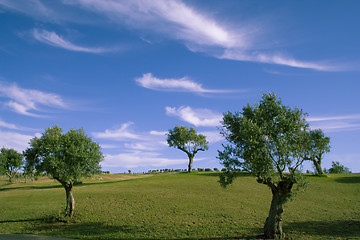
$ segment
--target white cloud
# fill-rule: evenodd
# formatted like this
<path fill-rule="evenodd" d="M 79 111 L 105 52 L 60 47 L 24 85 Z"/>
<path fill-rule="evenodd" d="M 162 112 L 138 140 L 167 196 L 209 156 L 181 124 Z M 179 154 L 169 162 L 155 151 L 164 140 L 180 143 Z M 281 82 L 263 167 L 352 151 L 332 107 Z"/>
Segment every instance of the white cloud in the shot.
<path fill-rule="evenodd" d="M 342 69 L 340 66 L 336 67 L 331 65 L 320 63 L 304 61 L 297 60 L 291 57 L 287 57 L 281 54 L 270 54 L 254 52 L 246 51 L 242 49 L 226 49 L 223 54 L 219 56 L 219 58 L 232 60 L 243 61 L 258 62 L 263 63 L 283 65 L 293 67 L 299 68 L 312 69 L 322 71 L 341 71 Z"/>
<path fill-rule="evenodd" d="M 43 43 L 56 47 L 62 48 L 71 51 L 83 52 L 92 53 L 101 53 L 111 51 L 110 49 L 100 48 L 94 48 L 84 47 L 77 45 L 74 44 L 65 39 L 54 32 L 50 32 L 42 29 L 34 29 L 33 32 L 33 37 L 37 40 Z"/>
<path fill-rule="evenodd" d="M 172 165 L 183 164 L 185 167 L 188 160 L 185 156 L 183 159 L 170 159 L 162 157 L 159 153 L 149 152 L 135 151 L 135 152 L 115 154 L 113 155 L 109 154 L 105 155 L 105 160 L 100 164 L 104 167 L 121 167 L 126 168 L 147 167 L 164 167 Z"/>
<path fill-rule="evenodd" d="M 175 0 L 171 1 L 153 0 L 140 0 L 124 1 L 106 0 L 102 1 L 92 0 L 78 0 L 76 1 L 66 1 L 66 3 L 74 5 L 79 5 L 84 8 L 100 14 L 104 15 L 121 24 L 125 23 L 139 29 L 145 29 L 159 32 L 184 41 L 200 45 L 232 46 L 237 45 L 242 45 L 244 41 L 239 36 L 234 35 L 214 20 L 207 16 L 190 7 L 181 1 Z"/>
<path fill-rule="evenodd" d="M 142 0 L 124 1 L 106 0 L 102 1 L 92 0 L 79 0 L 75 1 L 66 1 L 70 4 L 76 4 L 99 14 L 104 15 L 121 24 L 125 23 L 133 28 L 150 30 L 159 32 L 167 36 L 184 41 L 186 46 L 192 51 L 204 52 L 219 58 L 240 61 L 248 61 L 282 65 L 299 68 L 313 69 L 323 71 L 338 71 L 342 69 L 326 64 L 305 61 L 301 61 L 290 57 L 285 57 L 281 54 L 269 54 L 263 51 L 255 50 L 256 46 L 252 46 L 254 42 L 258 42 L 267 41 L 266 36 L 255 36 L 253 32 L 259 32 L 258 27 L 243 22 L 232 26 L 225 24 L 203 12 L 201 12 L 179 0 L 170 1 L 152 0 Z"/>
<path fill-rule="evenodd" d="M 15 125 L 16 124 L 8 123 L 0 119 L 0 127 L 14 130 L 18 130 L 20 128 Z"/>
<path fill-rule="evenodd" d="M 145 88 L 162 91 L 182 91 L 186 92 L 205 93 L 223 93 L 236 92 L 236 90 L 218 90 L 206 89 L 202 87 L 202 84 L 193 81 L 186 77 L 185 77 L 178 79 L 169 78 L 165 79 L 160 79 L 153 76 L 152 73 L 146 73 L 140 78 L 136 78 L 135 80 L 137 84 Z"/>
<path fill-rule="evenodd" d="M 137 140 L 142 139 L 141 136 L 131 132 L 131 130 L 129 129 L 132 124 L 133 126 L 133 122 L 129 122 L 122 124 L 120 128 L 112 129 L 106 129 L 105 132 L 93 132 L 92 134 L 95 138 L 106 139 L 110 139 L 120 141 L 129 140 Z"/>
<path fill-rule="evenodd" d="M 220 122 L 222 119 L 222 114 L 215 113 L 208 109 L 192 109 L 191 107 L 187 106 L 182 106 L 178 108 L 172 107 L 168 107 L 168 105 L 165 109 L 167 115 L 179 117 L 180 119 L 196 126 L 208 126 L 206 127 L 215 126 L 220 126 Z"/>
<path fill-rule="evenodd" d="M 208 131 L 204 132 L 201 132 L 199 133 L 205 136 L 206 136 L 206 140 L 210 143 L 215 143 L 220 142 L 226 140 L 220 135 L 220 131 Z"/>
<path fill-rule="evenodd" d="M 23 151 L 29 146 L 28 144 L 30 141 L 34 136 L 28 135 L 12 132 L 4 131 L 0 131 L 0 147 L 11 148 L 12 148 L 21 153 Z"/>
<path fill-rule="evenodd" d="M 306 120 L 312 124 L 310 125 L 312 129 L 317 129 L 319 128 L 327 132 L 349 131 L 353 131 L 360 130 L 360 114 L 355 114 L 351 115 L 334 116 L 320 117 L 310 117 Z"/>
<path fill-rule="evenodd" d="M 14 111 L 20 114 L 30 116 L 37 117 L 41 117 L 41 115 L 36 114 L 29 111 L 42 111 L 39 109 L 39 105 L 50 107 L 66 108 L 67 106 L 63 100 L 59 95 L 52 93 L 48 93 L 36 90 L 20 88 L 15 84 L 8 84 L 0 81 L 0 97 L 8 98 L 11 101 L 6 102 L 5 105 Z"/>
<path fill-rule="evenodd" d="M 9 9 L 47 21 L 58 23 L 72 21 L 90 24 L 94 23 L 94 16 L 100 16 L 95 20 L 100 20 L 104 16 L 111 19 L 111 23 L 125 25 L 130 28 L 142 31 L 140 35 L 155 34 L 182 41 L 189 51 L 202 52 L 217 58 L 239 61 L 245 61 L 284 65 L 286 66 L 324 71 L 341 71 L 343 67 L 319 62 L 299 60 L 293 57 L 286 57 L 281 53 L 269 53 L 270 45 L 267 49 L 263 49 L 263 43 L 271 42 L 268 36 L 263 33 L 268 29 L 261 29 L 258 24 L 244 20 L 232 23 L 222 21 L 214 15 L 198 9 L 180 0 L 131 0 L 126 1 L 108 0 L 64 0 L 57 2 L 39 1 L 41 0 L 18 1 L 0 0 L 0 4 Z M 34 33 L 35 38 L 45 43 L 73 51 L 89 52 L 96 53 L 106 51 L 108 49 L 83 47 L 72 43 L 64 39 L 55 33 L 43 30 Z M 90 17 L 83 12 L 79 14 L 83 9 L 94 14 Z"/>

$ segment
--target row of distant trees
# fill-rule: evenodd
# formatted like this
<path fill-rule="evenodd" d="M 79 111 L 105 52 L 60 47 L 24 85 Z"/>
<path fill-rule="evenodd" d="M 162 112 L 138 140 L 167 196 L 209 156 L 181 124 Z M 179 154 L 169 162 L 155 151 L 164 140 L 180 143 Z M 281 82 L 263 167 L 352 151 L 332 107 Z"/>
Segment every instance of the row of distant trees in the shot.
<path fill-rule="evenodd" d="M 223 146 L 223 150 L 218 152 L 218 158 L 225 169 L 221 174 L 219 182 L 225 187 L 233 182 L 239 171 L 246 171 L 256 177 L 257 182 L 269 186 L 273 196 L 268 217 L 265 223 L 264 232 L 265 238 L 283 238 L 282 221 L 283 205 L 293 196 L 293 192 L 302 187 L 304 182 L 302 168 L 304 161 L 313 161 L 317 175 L 324 175 L 321 164 L 325 153 L 330 151 L 330 139 L 324 135 L 321 129 L 311 130 L 306 120 L 306 115 L 301 109 L 284 106 L 274 93 L 264 94 L 259 104 L 243 106 L 242 112 L 224 112 L 222 123 L 221 134 L 229 143 Z M 1 171 L 7 175 L 11 181 L 17 168 L 22 165 L 22 159 L 25 158 L 24 173 L 36 175 L 44 173 L 56 180 L 63 186 L 66 192 L 66 203 L 65 216 L 73 217 L 75 202 L 72 192 L 73 185 L 82 177 L 91 175 L 100 172 L 100 162 L 103 158 L 100 146 L 84 133 L 83 129 L 77 130 L 72 129 L 64 134 L 59 126 L 46 129 L 41 138 L 35 137 L 30 142 L 30 147 L 21 154 L 12 149 L 2 149 L 0 157 Z M 170 147 L 174 147 L 186 153 L 189 159 L 188 172 L 192 172 L 194 155 L 201 151 L 208 151 L 208 142 L 204 135 L 196 133 L 195 129 L 182 126 L 176 126 L 167 133 L 167 141 Z M 341 168 L 340 163 L 335 163 L 335 168 Z"/>

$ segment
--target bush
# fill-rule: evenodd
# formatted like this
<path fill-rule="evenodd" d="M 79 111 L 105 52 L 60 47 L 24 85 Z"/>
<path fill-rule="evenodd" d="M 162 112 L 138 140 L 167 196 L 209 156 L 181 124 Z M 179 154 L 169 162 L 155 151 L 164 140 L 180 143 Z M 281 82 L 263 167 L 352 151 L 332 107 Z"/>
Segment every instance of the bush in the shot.
<path fill-rule="evenodd" d="M 216 172 L 218 172 L 220 170 L 217 168 L 212 169 Z"/>
<path fill-rule="evenodd" d="M 212 172 L 212 169 L 208 168 L 205 168 L 205 172 Z"/>
<path fill-rule="evenodd" d="M 351 171 L 346 167 L 338 162 L 334 162 L 334 160 L 332 163 L 332 167 L 328 170 L 327 171 L 328 173 L 333 174 L 347 173 L 351 173 Z"/>
<path fill-rule="evenodd" d="M 203 172 L 205 170 L 202 168 L 197 168 L 198 173 L 199 172 Z"/>

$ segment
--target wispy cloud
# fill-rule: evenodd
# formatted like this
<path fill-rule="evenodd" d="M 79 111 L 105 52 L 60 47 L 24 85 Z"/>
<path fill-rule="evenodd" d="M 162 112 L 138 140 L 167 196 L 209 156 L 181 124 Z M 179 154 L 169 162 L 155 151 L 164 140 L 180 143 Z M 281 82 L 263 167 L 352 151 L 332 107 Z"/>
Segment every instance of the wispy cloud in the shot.
<path fill-rule="evenodd" d="M 8 123 L 0 119 L 0 127 L 3 128 L 15 130 L 19 130 L 20 128 L 15 125 L 16 124 Z"/>
<path fill-rule="evenodd" d="M 293 67 L 311 69 L 322 71 L 336 71 L 341 69 L 328 64 L 300 60 L 290 57 L 286 57 L 281 54 L 270 54 L 265 51 L 254 50 L 258 46 L 253 46 L 254 42 L 261 42 L 266 40 L 266 36 L 254 35 L 254 28 L 258 29 L 257 32 L 262 32 L 257 27 L 249 25 L 245 23 L 232 25 L 223 23 L 209 14 L 202 12 L 179 0 L 170 1 L 148 0 L 121 1 L 109 0 L 103 1 L 89 0 L 79 0 L 75 1 L 66 1 L 70 4 L 79 5 L 84 8 L 108 17 L 121 24 L 125 23 L 133 28 L 149 30 L 161 33 L 171 38 L 182 40 L 191 51 L 204 52 L 220 59 L 225 59 L 283 65 Z"/>
<path fill-rule="evenodd" d="M 218 56 L 219 58 L 232 60 L 243 61 L 255 62 L 273 64 L 283 65 L 297 68 L 312 69 L 320 71 L 340 71 L 344 68 L 340 66 L 336 66 L 328 64 L 320 63 L 305 61 L 298 60 L 291 57 L 288 57 L 282 54 L 273 54 L 254 52 L 245 49 L 245 51 L 242 49 L 226 49 L 223 54 Z"/>
<path fill-rule="evenodd" d="M 310 117 L 306 119 L 311 123 L 311 128 L 315 129 L 319 128 L 327 132 L 349 131 L 351 131 L 360 130 L 360 114 L 355 114 L 351 115 L 334 116 L 320 117 Z"/>
<path fill-rule="evenodd" d="M 191 107 L 187 106 L 182 106 L 178 108 L 174 107 L 168 107 L 168 105 L 165 109 L 168 116 L 174 116 L 179 118 L 184 121 L 194 125 L 197 126 L 208 126 L 206 127 L 215 126 L 220 126 L 220 122 L 222 119 L 222 114 L 215 113 L 212 111 L 208 109 L 192 109 Z"/>
<path fill-rule="evenodd" d="M 323 62 L 307 61 L 285 56 L 283 52 L 275 53 L 272 46 L 265 47 L 261 44 L 270 40 L 259 24 L 250 23 L 245 21 L 231 23 L 220 20 L 215 15 L 196 8 L 180 0 L 134 0 L 128 1 L 106 0 L 64 0 L 57 3 L 37 0 L 21 1 L 0 0 L 0 5 L 12 10 L 20 12 L 45 21 L 55 22 L 74 21 L 84 15 L 84 10 L 91 13 L 96 13 L 92 17 L 98 15 L 100 20 L 104 16 L 111 19 L 111 23 L 115 23 L 142 32 L 138 35 L 159 35 L 180 41 L 191 51 L 205 53 L 216 58 L 240 61 L 246 61 L 281 65 L 298 68 L 322 71 L 340 71 L 344 68 L 340 66 Z M 38 40 L 47 44 L 73 51 L 96 53 L 107 51 L 109 49 L 86 47 L 74 44 L 55 33 L 43 30 L 34 30 L 34 37 Z M 93 24 L 93 20 L 88 17 L 78 22 Z M 73 14 L 83 10 L 82 14 Z M 68 12 L 72 13 L 70 18 Z"/>
<path fill-rule="evenodd" d="M 102 48 L 95 48 L 85 47 L 74 44 L 60 36 L 54 32 L 52 32 L 42 29 L 34 29 L 32 33 L 34 38 L 39 41 L 48 45 L 65 49 L 71 51 L 81 52 L 92 53 L 100 53 L 112 51 L 110 49 Z"/>
<path fill-rule="evenodd" d="M 0 146 L 2 147 L 15 149 L 16 151 L 21 152 L 25 150 L 28 146 L 29 141 L 35 136 L 18 133 L 6 131 L 0 131 Z"/>
<path fill-rule="evenodd" d="M 185 166 L 188 161 L 185 157 L 181 159 L 171 159 L 161 156 L 161 154 L 153 152 L 147 152 L 135 151 L 130 153 L 110 154 L 106 154 L 104 161 L 100 164 L 104 167 L 123 167 L 128 168 L 147 167 L 164 168 L 173 165 L 182 164 Z"/>
<path fill-rule="evenodd" d="M 66 108 L 67 106 L 63 99 L 59 95 L 52 93 L 48 93 L 36 90 L 30 89 L 26 89 L 19 87 L 14 83 L 10 84 L 4 82 L 0 82 L 0 97 L 11 99 L 5 103 L 5 106 L 18 113 L 23 115 L 35 117 L 42 117 L 44 116 L 33 112 L 34 111 L 43 111 L 39 106 L 53 107 L 60 108 Z"/>
<path fill-rule="evenodd" d="M 114 140 L 121 141 L 132 139 L 141 139 L 141 136 L 138 135 L 134 133 L 130 130 L 130 126 L 134 124 L 133 122 L 128 122 L 123 124 L 118 128 L 111 129 L 107 129 L 103 132 L 93 132 L 92 134 L 95 138 L 104 139 L 110 139 Z"/>
<path fill-rule="evenodd" d="M 202 84 L 193 81 L 187 77 L 177 79 L 169 78 L 161 79 L 154 77 L 152 73 L 146 73 L 141 77 L 135 79 L 136 83 L 142 87 L 154 90 L 163 91 L 181 91 L 185 92 L 204 93 L 221 93 L 240 92 L 240 90 L 227 90 L 211 89 L 207 89 L 202 86 Z"/>

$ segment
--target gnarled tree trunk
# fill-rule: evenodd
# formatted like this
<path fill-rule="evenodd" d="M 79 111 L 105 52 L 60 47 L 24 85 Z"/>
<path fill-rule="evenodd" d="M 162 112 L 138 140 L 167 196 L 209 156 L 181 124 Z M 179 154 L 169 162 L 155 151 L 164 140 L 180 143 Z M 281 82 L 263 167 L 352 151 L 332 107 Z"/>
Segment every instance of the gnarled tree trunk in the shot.
<path fill-rule="evenodd" d="M 323 175 L 324 173 L 321 167 L 321 157 L 320 159 L 318 158 L 319 159 L 314 159 L 313 161 L 314 167 L 315 165 L 316 174 L 319 175 Z"/>
<path fill-rule="evenodd" d="M 282 228 L 282 214 L 284 210 L 283 206 L 287 199 L 290 197 L 293 184 L 290 180 L 286 181 L 280 181 L 276 187 L 273 183 L 270 187 L 273 195 L 270 209 L 269 214 L 266 220 L 264 228 L 264 234 L 266 238 L 277 239 L 284 239 L 285 235 Z"/>
<path fill-rule="evenodd" d="M 66 203 L 65 216 L 68 217 L 72 218 L 74 214 L 75 202 L 72 192 L 72 189 L 73 185 L 71 184 L 66 183 L 62 183 L 63 187 L 65 188 L 66 194 Z"/>
<path fill-rule="evenodd" d="M 192 172 L 193 161 L 194 155 L 190 154 L 188 154 L 189 162 L 188 167 L 188 171 L 189 173 Z"/>

